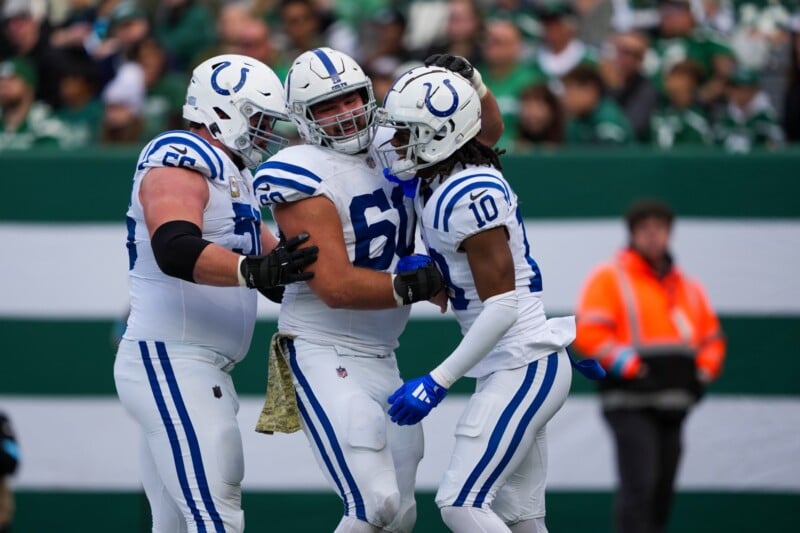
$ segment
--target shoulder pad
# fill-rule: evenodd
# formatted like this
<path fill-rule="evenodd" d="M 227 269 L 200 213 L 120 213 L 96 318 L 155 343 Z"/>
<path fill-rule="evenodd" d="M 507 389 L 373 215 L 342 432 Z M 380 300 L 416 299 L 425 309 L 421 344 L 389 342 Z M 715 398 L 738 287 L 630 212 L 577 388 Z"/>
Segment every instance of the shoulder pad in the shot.
<path fill-rule="evenodd" d="M 213 181 L 225 182 L 224 171 L 224 162 L 219 152 L 203 138 L 193 133 L 186 131 L 169 131 L 159 135 L 149 142 L 142 151 L 139 160 L 138 169 L 165 167 L 180 167 L 195 171 Z"/>
<path fill-rule="evenodd" d="M 441 191 L 437 198 L 433 222 L 433 229 L 454 235 L 456 248 L 469 235 L 500 225 L 505 225 L 508 215 L 515 207 L 516 200 L 509 186 L 500 173 L 493 169 L 479 168 L 471 168 L 450 177 L 441 187 Z"/>
<path fill-rule="evenodd" d="M 322 194 L 322 188 L 323 180 L 321 170 L 325 163 L 323 156 L 319 151 L 310 146 L 297 146 L 286 148 L 259 166 L 255 174 L 254 189 L 261 205 L 268 206 L 276 204 L 293 202 Z"/>

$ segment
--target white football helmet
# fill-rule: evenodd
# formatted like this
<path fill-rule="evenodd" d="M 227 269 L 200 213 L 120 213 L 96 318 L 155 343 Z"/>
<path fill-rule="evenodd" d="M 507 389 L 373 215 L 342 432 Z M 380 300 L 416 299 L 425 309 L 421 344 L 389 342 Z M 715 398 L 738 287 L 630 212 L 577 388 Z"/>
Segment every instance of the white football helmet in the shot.
<path fill-rule="evenodd" d="M 376 127 L 375 118 L 376 104 L 371 81 L 356 62 L 346 54 L 326 47 L 306 51 L 295 60 L 286 77 L 286 96 L 289 115 L 295 123 L 302 138 L 309 143 L 328 147 L 342 153 L 353 154 L 366 150 L 372 141 Z M 312 115 L 311 106 L 348 93 L 358 91 L 364 104 L 358 108 L 319 120 Z M 333 134 L 325 132 L 326 128 L 335 130 Z"/>
<path fill-rule="evenodd" d="M 268 66 L 250 57 L 234 54 L 224 54 L 205 60 L 194 69 L 183 108 L 183 117 L 187 120 L 205 125 L 213 137 L 241 158 L 247 167 L 256 167 L 262 160 L 265 153 L 271 154 L 288 144 L 288 140 L 272 132 L 276 120 L 288 120 L 285 105 L 284 91 L 280 80 Z"/>
<path fill-rule="evenodd" d="M 410 70 L 397 79 L 385 97 L 384 106 L 377 111 L 379 124 L 392 128 L 401 133 L 408 131 L 408 142 L 396 147 L 387 142 L 378 148 L 377 153 L 384 167 L 392 174 L 402 179 L 412 179 L 417 171 L 444 160 L 479 133 L 481 126 L 481 106 L 479 97 L 469 81 L 452 71 L 439 67 L 421 66 Z"/>

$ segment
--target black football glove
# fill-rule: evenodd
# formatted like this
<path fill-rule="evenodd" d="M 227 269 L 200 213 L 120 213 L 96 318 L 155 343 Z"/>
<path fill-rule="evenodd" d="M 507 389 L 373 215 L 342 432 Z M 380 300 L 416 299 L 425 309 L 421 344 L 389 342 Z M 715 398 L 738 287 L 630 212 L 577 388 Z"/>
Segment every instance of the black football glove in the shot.
<path fill-rule="evenodd" d="M 395 298 L 399 305 L 408 305 L 420 301 L 427 300 L 431 298 L 444 288 L 444 282 L 441 274 L 436 266 L 433 262 L 429 263 L 415 270 L 400 272 L 393 277 L 393 283 Z"/>
<path fill-rule="evenodd" d="M 315 262 L 318 254 L 318 246 L 312 246 L 300 249 L 297 247 L 310 239 L 308 233 L 301 233 L 285 242 L 281 242 L 267 256 L 246 256 L 240 265 L 241 273 L 245 280 L 247 287 L 267 291 L 295 282 L 306 281 L 313 278 L 313 272 L 303 272 L 302 269 Z"/>
<path fill-rule="evenodd" d="M 426 58 L 424 62 L 425 66 L 434 66 L 441 67 L 459 74 L 468 80 L 471 80 L 475 70 L 465 57 L 448 54 L 435 54 Z"/>
<path fill-rule="evenodd" d="M 435 66 L 447 69 L 458 74 L 467 79 L 471 83 L 478 94 L 479 98 L 483 98 L 487 91 L 487 86 L 483 83 L 481 73 L 464 57 L 450 54 L 434 54 L 425 59 L 424 64 L 427 66 Z"/>

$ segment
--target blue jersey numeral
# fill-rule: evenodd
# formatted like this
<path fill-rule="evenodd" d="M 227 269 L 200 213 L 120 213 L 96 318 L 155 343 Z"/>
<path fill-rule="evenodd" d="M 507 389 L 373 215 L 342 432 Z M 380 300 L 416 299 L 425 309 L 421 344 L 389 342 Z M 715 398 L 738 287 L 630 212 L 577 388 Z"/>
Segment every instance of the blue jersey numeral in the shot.
<path fill-rule="evenodd" d="M 133 269 L 138 256 L 135 240 L 135 233 L 136 223 L 134 219 L 130 217 L 126 217 L 127 237 L 126 247 L 128 251 L 129 263 L 129 270 Z"/>
<path fill-rule="evenodd" d="M 497 206 L 493 197 L 491 196 L 484 196 L 478 203 L 480 207 L 480 211 L 482 211 L 483 216 L 482 218 L 478 208 L 475 202 L 470 203 L 468 207 L 473 213 L 476 219 L 478 228 L 485 226 L 487 222 L 496 219 L 499 213 Z"/>
<path fill-rule="evenodd" d="M 239 235 L 248 235 L 250 238 L 251 246 L 249 251 L 239 248 L 233 248 L 232 251 L 242 254 L 255 255 L 261 255 L 260 222 L 260 212 L 248 204 L 238 203 L 232 203 L 234 214 L 234 234 Z"/>
<path fill-rule="evenodd" d="M 402 188 L 398 186 L 392 192 L 391 198 L 392 202 L 391 206 L 384 189 L 377 189 L 371 193 L 357 196 L 352 199 L 349 210 L 356 242 L 354 265 L 379 270 L 385 270 L 390 269 L 395 252 L 399 256 L 408 255 L 413 248 L 413 242 L 407 242 L 408 222 L 408 214 L 404 206 Z M 399 227 L 389 220 L 382 220 L 368 225 L 366 218 L 366 211 L 370 208 L 377 208 L 382 212 L 395 208 L 398 212 L 398 221 Z M 371 241 L 381 237 L 385 238 L 385 243 L 379 256 L 375 257 L 370 256 Z"/>

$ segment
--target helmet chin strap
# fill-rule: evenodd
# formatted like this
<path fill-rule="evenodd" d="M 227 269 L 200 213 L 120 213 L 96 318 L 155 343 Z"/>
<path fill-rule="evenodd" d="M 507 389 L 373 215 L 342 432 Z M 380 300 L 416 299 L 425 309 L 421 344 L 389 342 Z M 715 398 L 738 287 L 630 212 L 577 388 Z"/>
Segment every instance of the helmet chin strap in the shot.
<path fill-rule="evenodd" d="M 404 181 L 413 180 L 416 176 L 416 163 L 409 159 L 399 159 L 392 163 L 391 174 L 398 178 L 399 180 Z"/>

